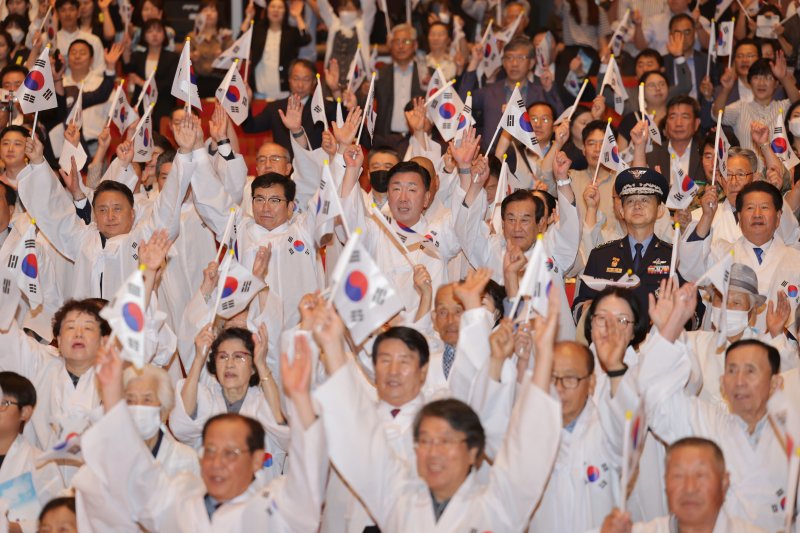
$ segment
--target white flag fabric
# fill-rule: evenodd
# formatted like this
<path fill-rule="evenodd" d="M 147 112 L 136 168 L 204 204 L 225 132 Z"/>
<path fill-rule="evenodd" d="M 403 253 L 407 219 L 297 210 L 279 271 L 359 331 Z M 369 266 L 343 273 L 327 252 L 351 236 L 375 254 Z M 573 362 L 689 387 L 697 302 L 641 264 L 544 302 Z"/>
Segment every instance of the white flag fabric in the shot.
<path fill-rule="evenodd" d="M 615 110 L 618 114 L 622 114 L 624 107 L 624 102 L 629 98 L 625 89 L 620 71 L 614 55 L 612 54 L 608 64 L 599 93 L 602 93 L 603 89 L 607 86 L 611 88 L 614 94 L 614 106 Z"/>
<path fill-rule="evenodd" d="M 58 21 L 53 9 L 48 11 L 49 14 L 43 24 L 43 34 L 46 42 L 51 46 L 56 47 L 56 40 L 58 29 Z"/>
<path fill-rule="evenodd" d="M 219 268 L 220 272 L 225 274 L 220 276 L 213 301 L 220 301 L 215 313 L 226 319 L 229 319 L 246 309 L 253 297 L 266 286 L 263 280 L 258 279 L 235 259 L 233 249 L 224 256 L 223 263 Z"/>
<path fill-rule="evenodd" d="M 29 223 L 25 233 L 9 256 L 6 262 L 6 268 L 13 273 L 16 279 L 16 284 L 22 294 L 26 295 L 32 307 L 37 307 L 43 301 L 40 283 L 35 227 L 34 223 Z"/>
<path fill-rule="evenodd" d="M 233 44 L 216 58 L 212 64 L 213 68 L 225 69 L 230 67 L 233 63 L 235 59 L 248 60 L 250 56 L 253 26 L 252 23 L 247 30 L 241 34 Z"/>
<path fill-rule="evenodd" d="M 734 0 L 716 0 L 716 3 L 714 19 L 719 21 L 725 11 L 729 8 L 733 1 Z M 728 55 L 726 54 L 719 54 L 722 55 Z"/>
<path fill-rule="evenodd" d="M 734 21 L 728 21 L 726 22 L 719 22 L 717 29 L 718 33 L 716 42 L 715 51 L 715 56 L 728 56 L 733 53 L 734 31 Z"/>
<path fill-rule="evenodd" d="M 671 171 L 672 175 L 671 184 L 666 204 L 666 207 L 670 209 L 685 209 L 689 206 L 696 195 L 699 188 L 692 178 L 684 172 L 673 155 L 671 162 Z"/>
<path fill-rule="evenodd" d="M 629 32 L 630 9 L 627 9 L 622 19 L 618 24 L 616 29 L 612 35 L 610 42 L 611 53 L 618 57 L 621 55 L 622 49 L 626 41 L 627 36 Z"/>
<path fill-rule="evenodd" d="M 719 122 L 717 126 L 718 137 L 716 142 L 717 146 L 717 150 L 716 154 L 717 158 L 717 163 L 719 171 L 723 176 L 727 176 L 727 158 L 731 146 Z"/>
<path fill-rule="evenodd" d="M 472 93 L 468 92 L 461 111 L 459 115 L 454 136 L 454 140 L 458 146 L 469 126 L 473 125 L 475 121 L 472 115 Z"/>
<path fill-rule="evenodd" d="M 115 94 L 115 100 L 112 105 L 112 114 L 111 119 L 122 135 L 129 127 L 138 122 L 140 118 L 138 114 L 129 103 L 127 96 L 123 88 L 123 84 L 120 83 Z"/>
<path fill-rule="evenodd" d="M 142 270 L 136 269 L 120 287 L 109 304 L 101 310 L 100 314 L 111 326 L 113 333 L 123 346 L 122 357 L 131 362 L 138 368 L 142 368 L 145 363 L 145 340 L 144 336 L 145 318 L 145 290 Z"/>
<path fill-rule="evenodd" d="M 341 98 L 337 98 L 336 121 L 337 127 L 342 128 L 344 124 L 344 121 Z"/>
<path fill-rule="evenodd" d="M 454 88 L 452 84 L 446 86 L 438 94 L 430 104 L 428 111 L 428 116 L 439 131 L 443 139 L 448 142 L 454 138 L 458 127 L 459 121 L 464 105 Z"/>
<path fill-rule="evenodd" d="M 624 161 L 619 152 L 615 137 L 611 129 L 611 125 L 609 120 L 606 128 L 603 143 L 601 148 L 600 161 L 604 166 L 617 172 L 620 172 L 629 168 L 629 165 Z"/>
<path fill-rule="evenodd" d="M 519 284 L 518 294 L 518 298 L 529 297 L 528 306 L 534 310 L 542 316 L 547 316 L 548 302 L 548 295 L 552 285 L 552 275 L 550 274 L 553 264 L 548 255 L 544 247 L 543 235 L 539 234 L 530 258 L 527 265 L 522 279 Z"/>
<path fill-rule="evenodd" d="M 503 235 L 502 227 L 501 210 L 501 205 L 503 201 L 512 191 L 509 183 L 508 176 L 509 171 L 507 161 L 507 156 L 504 154 L 503 159 L 494 200 L 492 207 L 491 223 L 497 235 Z"/>
<path fill-rule="evenodd" d="M 429 99 L 441 89 L 445 85 L 447 81 L 444 76 L 439 67 L 437 67 L 434 71 L 427 85 L 426 90 L 426 99 Z M 432 103 L 427 105 L 430 110 L 432 107 Z"/>
<path fill-rule="evenodd" d="M 644 407 L 644 402 L 642 399 L 634 413 L 627 411 L 624 427 L 622 476 L 621 485 L 627 493 L 628 488 L 630 481 L 636 477 L 635 475 L 644 446 L 647 430 L 646 415 Z"/>
<path fill-rule="evenodd" d="M 483 43 L 483 58 L 478 65 L 477 70 L 477 77 L 480 80 L 484 74 L 487 78 L 493 75 L 502 64 L 502 57 L 496 37 L 490 25 L 489 25 L 484 36 Z"/>
<path fill-rule="evenodd" d="M 496 33 L 495 35 L 496 39 L 505 43 L 510 42 L 513 38 L 518 28 L 525 11 L 522 11 L 518 16 L 508 27 L 503 30 Z"/>
<path fill-rule="evenodd" d="M 69 141 L 65 140 L 63 144 L 61 153 L 59 157 L 59 167 L 68 173 L 71 171 L 71 160 L 74 156 L 76 164 L 76 167 L 79 171 L 83 169 L 88 159 L 88 156 L 80 143 L 76 146 Z"/>
<path fill-rule="evenodd" d="M 79 93 L 67 118 L 66 123 L 67 126 L 74 122 L 78 129 L 82 129 L 82 116 L 83 110 L 82 101 L 84 85 L 85 84 L 81 83 Z"/>
<path fill-rule="evenodd" d="M 373 139 L 377 115 L 375 110 L 374 91 L 375 76 L 374 73 L 371 77 L 369 89 L 364 110 L 366 125 L 371 139 Z M 360 139 L 355 139 L 357 143 Z"/>
<path fill-rule="evenodd" d="M 649 136 L 649 139 L 659 145 L 662 145 L 662 140 L 661 136 L 660 131 L 655 121 L 654 115 L 645 112 L 643 116 L 647 123 Z"/>
<path fill-rule="evenodd" d="M 152 115 L 153 105 L 146 110 L 144 115 L 137 125 L 133 138 L 133 146 L 134 154 L 133 161 L 138 162 L 145 162 L 150 160 L 154 150 L 152 126 Z"/>
<path fill-rule="evenodd" d="M 700 285 L 703 280 L 709 280 L 721 294 L 725 295 L 727 293 L 731 269 L 733 262 L 733 255 L 727 253 L 704 274 L 699 278 L 697 284 Z"/>
<path fill-rule="evenodd" d="M 772 130 L 771 143 L 771 148 L 776 155 L 782 162 L 787 170 L 790 170 L 800 163 L 800 159 L 796 155 L 793 150 L 786 135 L 785 130 L 783 114 L 783 110 L 780 109 L 774 126 Z"/>
<path fill-rule="evenodd" d="M 502 128 L 516 139 L 521 142 L 529 149 L 533 151 L 541 157 L 543 157 L 541 150 L 526 109 L 524 100 L 522 98 L 517 83 L 506 106 L 500 123 Z"/>
<path fill-rule="evenodd" d="M 49 56 L 50 46 L 43 49 L 15 95 L 24 114 L 32 113 L 58 107 L 56 97 Z"/>
<path fill-rule="evenodd" d="M 350 64 L 347 77 L 349 91 L 355 93 L 366 78 L 368 70 L 364 62 L 363 55 L 359 46 Z"/>
<path fill-rule="evenodd" d="M 183 48 L 179 61 L 178 67 L 174 77 L 171 89 L 171 94 L 175 97 L 199 109 L 202 109 L 200 101 L 196 78 L 194 72 L 190 57 L 191 40 L 187 39 Z"/>
<path fill-rule="evenodd" d="M 131 24 L 132 16 L 134 10 L 133 6 L 129 0 L 119 0 L 119 13 L 125 28 L 127 31 L 127 27 Z"/>
<path fill-rule="evenodd" d="M 238 59 L 230 66 L 226 75 L 221 84 L 216 91 L 215 96 L 231 119 L 235 124 L 240 125 L 247 119 L 249 106 L 246 87 L 238 70 Z"/>
<path fill-rule="evenodd" d="M 316 87 L 311 100 L 311 110 L 312 120 L 314 123 L 321 122 L 326 130 L 328 127 L 328 123 L 325 111 L 325 102 L 319 73 L 316 76 Z"/>
<path fill-rule="evenodd" d="M 334 218 L 339 215 L 343 215 L 343 210 L 339 196 L 337 184 L 333 177 L 327 159 L 322 166 L 322 171 L 316 203 L 316 223 L 317 227 L 321 227 Z"/>
<path fill-rule="evenodd" d="M 158 90 L 154 78 L 157 69 L 154 69 L 145 82 L 135 106 L 134 109 L 139 109 L 139 104 L 144 103 L 144 110 L 148 109 L 150 105 L 156 103 L 158 96 Z"/>
<path fill-rule="evenodd" d="M 551 32 L 546 31 L 543 38 L 535 49 L 535 53 L 536 63 L 534 73 L 536 76 L 540 76 L 549 65 L 552 49 L 555 43 L 554 38 Z"/>
<path fill-rule="evenodd" d="M 348 328 L 355 345 L 360 345 L 377 329 L 403 309 L 403 305 L 396 289 L 385 276 L 364 247 L 358 241 L 359 232 L 353 232 L 336 266 L 332 276 L 335 291 L 332 295 L 332 300 L 343 321 Z"/>

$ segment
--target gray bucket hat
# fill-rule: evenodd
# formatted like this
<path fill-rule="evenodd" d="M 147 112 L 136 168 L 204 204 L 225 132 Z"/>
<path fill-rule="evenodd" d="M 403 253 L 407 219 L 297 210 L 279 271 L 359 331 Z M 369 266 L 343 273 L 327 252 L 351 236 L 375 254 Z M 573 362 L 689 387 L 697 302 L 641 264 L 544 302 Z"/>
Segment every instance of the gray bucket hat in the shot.
<path fill-rule="evenodd" d="M 729 289 L 734 289 L 747 293 L 752 296 L 755 302 L 755 307 L 761 307 L 766 301 L 766 297 L 758 293 L 758 281 L 757 276 L 753 269 L 746 265 L 741 263 L 733 263 L 731 269 Z"/>

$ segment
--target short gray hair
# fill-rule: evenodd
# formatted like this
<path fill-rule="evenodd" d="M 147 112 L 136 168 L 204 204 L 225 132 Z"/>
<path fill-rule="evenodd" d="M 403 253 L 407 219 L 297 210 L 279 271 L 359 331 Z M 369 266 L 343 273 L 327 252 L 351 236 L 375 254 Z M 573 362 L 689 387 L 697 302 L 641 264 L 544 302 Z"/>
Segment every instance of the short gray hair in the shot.
<path fill-rule="evenodd" d="M 747 160 L 750 166 L 751 171 L 755 173 L 758 169 L 758 158 L 753 150 L 736 146 L 729 148 L 728 155 L 728 161 L 732 157 L 736 156 L 741 157 Z"/>
<path fill-rule="evenodd" d="M 391 29 L 389 37 L 389 41 L 393 40 L 398 32 L 402 31 L 406 31 L 410 32 L 412 40 L 417 40 L 418 37 L 416 28 L 410 24 L 406 23 L 402 23 L 395 26 Z"/>
<path fill-rule="evenodd" d="M 132 382 L 141 379 L 151 379 L 155 381 L 157 390 L 157 395 L 161 406 L 160 408 L 162 413 L 167 413 L 171 412 L 174 405 L 174 390 L 168 373 L 162 368 L 147 364 L 140 371 L 131 365 L 123 372 L 123 384 L 125 389 Z"/>

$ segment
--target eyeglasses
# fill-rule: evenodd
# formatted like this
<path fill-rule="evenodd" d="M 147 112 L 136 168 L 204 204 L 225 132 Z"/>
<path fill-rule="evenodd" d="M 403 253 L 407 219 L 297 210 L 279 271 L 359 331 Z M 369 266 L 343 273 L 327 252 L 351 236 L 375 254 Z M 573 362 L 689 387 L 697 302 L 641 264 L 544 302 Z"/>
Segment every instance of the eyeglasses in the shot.
<path fill-rule="evenodd" d="M 606 327 L 609 325 L 610 321 L 614 321 L 620 325 L 626 327 L 634 323 L 634 319 L 621 315 L 602 315 L 596 314 L 591 317 L 592 323 L 599 326 Z"/>
<path fill-rule="evenodd" d="M 199 456 L 201 460 L 207 460 L 212 461 L 219 456 L 223 464 L 230 464 L 234 462 L 246 452 L 238 448 L 225 448 L 219 451 L 216 447 L 208 446 L 202 446 L 199 451 Z"/>
<path fill-rule="evenodd" d="M 403 45 L 408 46 L 412 45 L 415 41 L 411 39 L 394 39 L 393 38 L 392 43 L 398 45 Z"/>
<path fill-rule="evenodd" d="M 259 156 L 255 159 L 258 164 L 263 164 L 269 162 L 277 163 L 284 160 L 288 160 L 288 158 L 284 156 L 276 155 L 269 156 Z"/>
<path fill-rule="evenodd" d="M 551 377 L 551 381 L 554 385 L 558 386 L 559 382 L 563 388 L 568 389 L 573 389 L 577 388 L 581 381 L 589 378 L 591 374 L 582 377 L 574 376 L 558 376 L 554 374 Z"/>
<path fill-rule="evenodd" d="M 509 216 L 503 220 L 510 225 L 518 225 L 526 227 L 532 226 L 534 222 L 534 218 L 522 218 L 518 219 L 514 217 Z"/>
<path fill-rule="evenodd" d="M 460 444 L 466 442 L 467 438 L 449 438 L 451 437 L 442 438 L 420 437 L 415 444 L 415 448 L 420 449 L 428 450 L 434 447 L 434 446 L 442 448 L 446 450 L 451 450 Z"/>
<path fill-rule="evenodd" d="M 267 202 L 273 206 L 277 206 L 283 202 L 289 202 L 285 198 L 273 197 L 266 198 L 262 196 L 255 196 L 253 199 L 253 205 L 262 206 Z"/>
<path fill-rule="evenodd" d="M 548 124 L 552 122 L 552 118 L 548 117 L 543 117 L 533 116 L 529 116 L 530 121 L 534 124 L 542 123 L 544 124 Z"/>
<path fill-rule="evenodd" d="M 5 411 L 12 405 L 20 406 L 19 405 L 19 403 L 14 401 L 8 400 L 3 400 L 1 401 L 0 402 L 0 412 L 4 412 Z"/>
<path fill-rule="evenodd" d="M 730 179 L 743 180 L 747 177 L 752 175 L 755 173 L 751 172 L 746 173 L 741 171 L 736 173 L 728 172 L 727 171 L 726 176 L 730 181 Z"/>
<path fill-rule="evenodd" d="M 229 354 L 225 352 L 219 352 L 215 355 L 215 359 L 217 362 L 226 363 L 232 359 L 236 363 L 242 364 L 247 361 L 247 357 L 252 356 L 252 354 L 248 352 L 236 352 Z"/>
<path fill-rule="evenodd" d="M 508 54 L 502 56 L 502 61 L 512 63 L 524 62 L 530 59 L 530 57 L 525 55 L 514 55 Z"/>
<path fill-rule="evenodd" d="M 765 75 L 754 75 L 751 77 L 751 81 L 764 82 L 773 82 L 775 81 L 775 77 L 771 75 L 767 74 Z"/>

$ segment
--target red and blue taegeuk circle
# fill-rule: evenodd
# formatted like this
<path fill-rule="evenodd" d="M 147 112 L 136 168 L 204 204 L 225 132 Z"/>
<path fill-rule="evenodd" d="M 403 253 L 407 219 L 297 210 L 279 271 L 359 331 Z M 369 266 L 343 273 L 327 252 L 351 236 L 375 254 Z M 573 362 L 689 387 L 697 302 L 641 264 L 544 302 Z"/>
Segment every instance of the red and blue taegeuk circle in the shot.
<path fill-rule="evenodd" d="M 530 119 L 528 115 L 527 111 L 521 115 L 519 122 L 521 128 L 525 131 L 529 133 L 534 132 L 533 127 Z"/>
<path fill-rule="evenodd" d="M 357 302 L 363 299 L 366 295 L 369 288 L 369 284 L 367 278 L 361 271 L 355 270 L 349 274 L 345 282 L 344 287 L 345 293 L 350 300 L 354 302 Z"/>
<path fill-rule="evenodd" d="M 771 142 L 771 146 L 773 150 L 776 154 L 781 154 L 787 152 L 788 144 L 786 139 L 781 137 L 777 137 Z"/>
<path fill-rule="evenodd" d="M 36 279 L 38 275 L 38 262 L 36 254 L 27 254 L 23 259 L 21 263 L 21 270 L 28 278 Z"/>
<path fill-rule="evenodd" d="M 228 89 L 225 96 L 228 101 L 235 103 L 240 100 L 241 96 L 239 89 L 235 86 L 231 85 Z"/>
<path fill-rule="evenodd" d="M 136 332 L 142 331 L 144 323 L 144 316 L 141 308 L 135 302 L 128 302 L 123 305 L 122 310 L 122 316 L 127 326 L 132 330 Z"/>
<path fill-rule="evenodd" d="M 587 480 L 592 483 L 598 480 L 600 476 L 600 470 L 596 466 L 590 465 L 587 469 Z"/>
<path fill-rule="evenodd" d="M 37 70 L 33 70 L 25 77 L 24 84 L 26 88 L 33 91 L 37 91 L 43 88 L 45 81 L 43 73 Z"/>
<path fill-rule="evenodd" d="M 234 277 L 227 277 L 223 285 L 221 298 L 227 298 L 237 290 L 238 286 L 238 280 Z"/>
<path fill-rule="evenodd" d="M 293 243 L 293 249 L 297 252 L 303 252 L 305 249 L 305 244 L 300 240 L 295 240 Z"/>
<path fill-rule="evenodd" d="M 455 108 L 454 104 L 447 102 L 449 103 L 445 103 L 439 107 L 439 114 L 442 118 L 446 119 L 450 119 L 455 116 L 456 112 L 456 108 Z"/>

